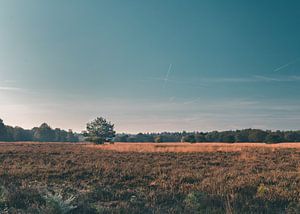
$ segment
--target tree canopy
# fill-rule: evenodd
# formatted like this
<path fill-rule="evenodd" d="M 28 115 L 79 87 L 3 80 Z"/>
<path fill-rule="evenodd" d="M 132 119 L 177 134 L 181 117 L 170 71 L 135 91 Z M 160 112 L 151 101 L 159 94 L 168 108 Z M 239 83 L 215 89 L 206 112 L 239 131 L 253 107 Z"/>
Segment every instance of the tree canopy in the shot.
<path fill-rule="evenodd" d="M 77 142 L 78 140 L 78 135 L 72 132 L 74 131 L 71 130 L 67 131 L 56 128 L 57 129 L 53 129 L 46 123 L 41 124 L 39 127 L 35 127 L 31 130 L 27 130 L 17 126 L 16 127 L 8 126 L 4 124 L 2 119 L 0 119 L 0 141 L 28 141 L 49 142 Z"/>
<path fill-rule="evenodd" d="M 200 132 L 171 132 L 155 133 L 151 133 L 141 134 L 143 133 L 135 134 L 117 134 L 115 138 L 115 142 L 188 142 L 192 143 L 197 142 L 225 142 L 229 143 L 242 142 L 263 142 L 268 143 L 291 142 L 300 142 L 300 131 L 275 131 L 255 129 L 244 129 L 242 130 L 222 131 Z"/>
<path fill-rule="evenodd" d="M 87 130 L 85 134 L 87 137 L 87 139 L 85 140 L 93 142 L 97 144 L 101 144 L 105 142 L 112 142 L 112 140 L 115 136 L 114 125 L 110 122 L 109 122 L 105 119 L 101 117 L 97 117 L 96 119 L 88 123 L 86 128 Z"/>

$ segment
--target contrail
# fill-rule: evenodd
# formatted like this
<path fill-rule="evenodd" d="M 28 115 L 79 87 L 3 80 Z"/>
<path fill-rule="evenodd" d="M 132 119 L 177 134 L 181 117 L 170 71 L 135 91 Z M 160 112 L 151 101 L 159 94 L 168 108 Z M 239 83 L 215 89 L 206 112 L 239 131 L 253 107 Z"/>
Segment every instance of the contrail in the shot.
<path fill-rule="evenodd" d="M 198 83 L 197 81 L 197 83 L 193 81 L 181 81 L 170 79 L 161 78 L 153 77 L 148 77 L 147 79 L 141 80 L 139 81 L 143 81 L 143 82 L 148 80 L 149 81 L 155 80 L 164 82 L 173 83 L 179 85 L 183 85 L 187 87 L 196 88 L 200 88 L 207 87 L 207 84 L 203 83 Z"/>
<path fill-rule="evenodd" d="M 202 88 L 207 86 L 207 84 L 197 82 L 196 84 L 194 81 L 184 81 L 171 79 L 169 78 L 172 70 L 172 64 L 169 64 L 169 66 L 166 74 L 165 77 L 149 77 L 145 79 L 139 81 L 142 81 L 153 80 L 162 81 L 163 83 L 163 88 L 165 88 L 167 83 L 171 83 L 185 85 L 194 88 Z"/>
<path fill-rule="evenodd" d="M 285 64 L 273 70 L 275 71 L 273 72 L 277 72 L 295 63 L 300 60 L 300 58 L 296 58 L 296 59 Z"/>
<path fill-rule="evenodd" d="M 170 64 L 166 75 L 164 79 L 162 80 L 164 80 L 164 84 L 163 87 L 165 87 L 167 82 L 170 80 L 168 79 L 171 71 L 172 65 L 173 64 Z"/>

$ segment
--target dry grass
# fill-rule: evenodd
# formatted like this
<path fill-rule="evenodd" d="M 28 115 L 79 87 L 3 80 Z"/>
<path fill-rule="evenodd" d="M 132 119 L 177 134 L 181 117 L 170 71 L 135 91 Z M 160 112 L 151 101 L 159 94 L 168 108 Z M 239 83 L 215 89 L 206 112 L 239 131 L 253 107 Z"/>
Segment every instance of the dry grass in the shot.
<path fill-rule="evenodd" d="M 77 208 L 69 213 L 215 213 L 300 213 L 300 150 L 298 144 L 278 144 L 274 145 L 256 144 L 176 144 L 172 143 L 152 144 L 120 144 L 95 146 L 87 143 L 78 144 L 66 143 L 0 143 L 0 214 L 5 207 L 12 213 L 55 213 L 48 211 L 52 209 L 42 197 L 45 192 L 53 192 L 62 191 L 64 198 L 75 196 L 74 204 Z"/>
<path fill-rule="evenodd" d="M 121 152 L 214 152 L 218 151 L 227 152 L 236 152 L 251 148 L 273 148 L 271 149 L 280 148 L 291 148 L 300 149 L 300 143 L 285 143 L 275 144 L 253 143 L 236 143 L 232 144 L 226 143 L 197 143 L 193 144 L 187 143 L 117 143 L 113 144 L 98 145 L 88 144 L 85 145 L 90 148 L 95 148 L 103 150 L 109 150 Z"/>

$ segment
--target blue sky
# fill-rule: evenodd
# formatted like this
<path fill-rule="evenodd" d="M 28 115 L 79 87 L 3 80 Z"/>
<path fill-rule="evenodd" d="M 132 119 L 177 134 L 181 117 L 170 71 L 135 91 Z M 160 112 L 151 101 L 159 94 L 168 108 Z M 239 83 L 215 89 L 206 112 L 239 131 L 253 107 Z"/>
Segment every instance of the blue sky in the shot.
<path fill-rule="evenodd" d="M 300 72 L 300 1 L 243 1 L 239 0 L 219 1 L 210 0 L 184 1 L 171 0 L 157 1 L 95 1 L 71 1 L 53 0 L 49 1 L 29 0 L 25 1 L 9 0 L 2 0 L 0 10 L 0 117 L 8 124 L 30 128 L 46 121 L 53 127 L 70 128 L 76 131 L 84 130 L 86 122 L 98 116 L 103 116 L 115 123 L 117 132 L 138 132 L 195 130 L 204 131 L 248 128 L 277 129 L 299 129 L 300 123 Z"/>

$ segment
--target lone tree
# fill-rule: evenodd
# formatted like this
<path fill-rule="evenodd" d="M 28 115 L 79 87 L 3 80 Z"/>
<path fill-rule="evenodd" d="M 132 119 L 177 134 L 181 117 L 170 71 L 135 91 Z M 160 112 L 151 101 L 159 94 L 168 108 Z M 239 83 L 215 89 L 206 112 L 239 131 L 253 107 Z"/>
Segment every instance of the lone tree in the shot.
<path fill-rule="evenodd" d="M 112 139 L 115 137 L 114 124 L 112 124 L 105 119 L 101 117 L 97 117 L 96 119 L 88 123 L 86 128 L 87 130 L 84 135 L 87 137 L 86 140 L 98 144 L 102 144 L 105 142 L 112 142 Z"/>

